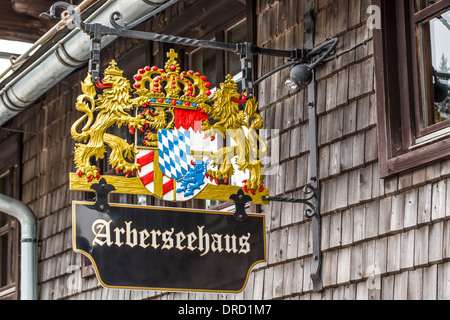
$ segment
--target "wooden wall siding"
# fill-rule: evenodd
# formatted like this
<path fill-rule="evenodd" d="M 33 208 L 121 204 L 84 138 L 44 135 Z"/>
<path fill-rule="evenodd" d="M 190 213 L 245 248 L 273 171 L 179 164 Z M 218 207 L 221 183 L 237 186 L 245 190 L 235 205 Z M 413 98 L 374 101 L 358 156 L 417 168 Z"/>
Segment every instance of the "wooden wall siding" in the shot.
<path fill-rule="evenodd" d="M 317 70 L 317 84 L 320 175 L 321 193 L 323 263 L 322 267 L 323 293 L 313 293 L 310 272 L 312 249 L 311 221 L 303 217 L 303 206 L 299 204 L 273 203 L 262 208 L 267 217 L 267 262 L 256 266 L 250 275 L 246 289 L 240 294 L 172 293 L 156 291 L 112 290 L 101 287 L 95 277 L 80 278 L 81 255 L 72 252 L 71 225 L 71 200 L 83 198 L 83 193 L 69 191 L 68 172 L 73 171 L 73 141 L 70 136 L 70 126 L 80 115 L 74 108 L 75 97 L 81 92 L 80 83 L 85 76 L 86 68 L 80 69 L 49 90 L 41 100 L 11 121 L 9 127 L 38 133 L 39 137 L 29 134 L 23 134 L 22 166 L 22 200 L 31 207 L 38 216 L 39 258 L 39 299 L 46 299 L 358 299 L 450 299 L 450 199 L 450 160 L 439 161 L 386 179 L 379 178 L 375 104 L 374 61 L 372 42 L 327 63 Z M 303 197 L 302 189 L 308 182 L 308 114 L 305 91 L 289 94 L 284 85 L 289 70 L 284 70 L 261 83 L 258 89 L 259 107 L 267 129 L 280 129 L 280 135 L 268 137 L 280 149 L 270 150 L 272 154 L 279 154 L 280 162 L 275 174 L 266 179 L 272 195 Z M 304 46 L 303 12 L 307 0 L 256 0 L 257 46 L 291 49 Z M 372 35 L 366 25 L 368 0 L 316 0 L 316 45 L 330 37 L 339 36 L 338 52 L 347 49 Z M 144 25 L 141 29 L 158 31 L 183 9 L 196 1 L 185 1 Z M 133 40 L 122 39 L 107 48 L 101 56 L 105 59 L 118 58 L 138 43 Z M 282 59 L 264 56 L 259 59 L 258 74 L 262 75 L 283 63 Z M 158 54 L 159 47 L 154 45 L 152 55 Z M 0 140 L 9 134 L 0 130 Z"/>
<path fill-rule="evenodd" d="M 321 241 L 323 252 L 322 278 L 325 289 L 322 293 L 313 293 L 309 275 L 312 250 L 310 228 L 310 221 L 302 216 L 303 206 L 273 202 L 263 210 L 268 216 L 268 264 L 256 267 L 255 274 L 263 273 L 262 298 L 270 299 L 448 299 L 449 284 L 436 281 L 448 277 L 449 268 L 448 201 L 449 160 L 438 162 L 383 180 L 379 177 L 373 47 L 371 42 L 327 63 L 317 70 L 317 80 L 319 157 L 321 189 L 322 235 Z M 259 88 L 260 109 L 268 129 L 280 129 L 279 137 L 270 137 L 280 149 L 270 151 L 279 154 L 280 164 L 275 175 L 268 177 L 271 194 L 292 197 L 302 197 L 302 189 L 310 177 L 308 170 L 308 121 L 305 91 L 289 94 L 283 85 L 288 71 L 284 71 L 262 83 Z M 339 36 L 340 42 L 336 52 L 343 51 L 373 35 L 366 25 L 368 1 L 354 0 L 316 1 L 315 21 L 316 25 L 315 43 L 318 44 L 330 37 Z M 303 9 L 306 1 L 257 1 L 258 45 L 275 48 L 284 45 L 288 48 L 303 47 Z M 263 74 L 283 62 L 278 58 L 263 57 L 258 72 Z M 297 12 L 297 20 L 292 18 L 293 12 Z M 285 280 L 296 278 L 295 284 Z"/>

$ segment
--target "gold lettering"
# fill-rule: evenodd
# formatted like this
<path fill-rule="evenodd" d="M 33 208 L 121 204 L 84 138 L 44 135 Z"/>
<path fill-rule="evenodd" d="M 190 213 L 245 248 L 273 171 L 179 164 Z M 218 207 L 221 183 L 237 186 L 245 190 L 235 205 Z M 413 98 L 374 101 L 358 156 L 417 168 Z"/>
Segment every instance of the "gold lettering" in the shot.
<path fill-rule="evenodd" d="M 250 245 L 248 242 L 248 241 L 250 237 L 250 233 L 247 233 L 246 237 L 245 235 L 244 235 L 239 238 L 239 243 L 241 247 L 239 251 L 239 253 L 242 253 L 247 254 L 249 251 L 250 253 Z"/>
<path fill-rule="evenodd" d="M 126 226 L 126 242 L 125 244 L 133 248 L 133 247 L 137 245 L 138 240 L 137 239 L 137 233 L 136 229 L 132 229 L 131 231 L 131 223 L 133 222 L 125 222 Z M 131 237 L 133 238 L 131 241 Z"/>
<path fill-rule="evenodd" d="M 161 236 L 161 232 L 158 230 L 157 231 L 153 230 L 149 233 L 152 235 L 152 242 L 151 246 L 155 249 L 157 249 L 159 246 L 159 244 L 157 244 L 157 236 Z"/>
<path fill-rule="evenodd" d="M 120 239 L 120 234 L 124 234 L 125 232 L 126 231 L 122 228 L 120 228 L 120 229 L 116 227 L 114 230 L 115 234 L 115 238 L 116 238 L 115 244 L 119 247 L 123 245 L 123 243 Z"/>
<path fill-rule="evenodd" d="M 194 251 L 197 247 L 192 244 L 198 239 L 196 235 L 192 232 L 188 234 L 187 237 L 188 242 L 187 247 L 189 250 Z"/>
<path fill-rule="evenodd" d="M 237 236 L 233 235 L 230 237 L 228 234 L 224 236 L 225 240 L 225 250 L 229 253 L 234 252 L 232 253 L 236 253 L 238 251 L 236 248 L 236 237 Z"/>
<path fill-rule="evenodd" d="M 222 242 L 222 235 L 215 233 L 216 234 L 211 234 L 212 241 L 211 246 L 211 250 L 214 252 L 218 251 L 219 253 L 223 251 Z"/>
<path fill-rule="evenodd" d="M 251 246 L 249 241 L 251 234 L 242 235 L 238 238 L 235 234 L 229 235 L 225 235 L 216 233 L 212 234 L 207 233 L 204 226 L 197 226 L 197 232 L 192 232 L 186 235 L 182 230 L 175 234 L 175 229 L 171 228 L 162 232 L 159 230 L 151 230 L 150 232 L 146 229 L 139 231 L 132 227 L 132 221 L 125 221 L 125 228 L 121 227 L 117 227 L 111 230 L 111 224 L 112 220 L 107 221 L 102 219 L 98 219 L 93 222 L 91 229 L 95 237 L 91 244 L 101 246 L 105 245 L 110 246 L 114 244 L 118 247 L 122 247 L 125 244 L 132 248 L 138 245 L 146 250 L 150 246 L 154 249 L 170 250 L 176 248 L 182 252 L 186 248 L 191 251 L 198 250 L 201 257 L 211 252 L 220 253 L 224 250 L 228 253 L 248 254 L 251 250 Z M 125 234 L 125 240 L 121 237 Z M 116 237 L 113 240 L 111 236 Z"/>
<path fill-rule="evenodd" d="M 162 239 L 164 242 L 164 243 L 161 248 L 161 249 L 165 249 L 169 250 L 169 249 L 173 248 L 173 241 L 172 237 L 171 237 L 174 231 L 174 228 L 171 228 L 171 231 L 165 231 L 162 235 Z"/>
<path fill-rule="evenodd" d="M 139 246 L 145 249 L 146 248 L 150 245 L 148 244 L 146 244 L 145 241 L 150 235 L 146 229 L 143 230 L 139 232 L 140 237 L 140 241 Z"/>
<path fill-rule="evenodd" d="M 199 256 L 203 256 L 205 255 L 209 252 L 210 248 L 210 243 L 209 234 L 207 233 L 203 233 L 204 226 L 201 227 L 197 226 L 199 232 L 199 236 L 198 237 L 199 241 L 198 250 L 204 252 Z"/>
<path fill-rule="evenodd" d="M 187 247 L 185 246 L 181 246 L 181 244 L 186 238 L 185 233 L 184 235 L 183 231 L 180 231 L 180 232 L 176 234 L 176 248 L 180 250 L 180 251 Z"/>
<path fill-rule="evenodd" d="M 108 221 L 108 222 L 102 219 L 96 219 L 92 225 L 92 232 L 94 233 L 95 237 L 91 244 L 95 245 L 97 244 L 101 246 L 105 245 L 110 246 L 114 243 L 111 241 L 110 230 L 110 224 L 112 220 Z M 99 240 L 103 238 L 105 240 Z"/>

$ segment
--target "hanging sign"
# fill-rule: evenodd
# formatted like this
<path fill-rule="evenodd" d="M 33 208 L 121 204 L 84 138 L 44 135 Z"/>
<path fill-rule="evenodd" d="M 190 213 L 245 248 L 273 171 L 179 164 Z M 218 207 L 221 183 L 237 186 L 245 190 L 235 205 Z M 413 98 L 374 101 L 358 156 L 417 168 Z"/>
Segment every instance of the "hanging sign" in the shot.
<path fill-rule="evenodd" d="M 238 292 L 243 290 L 247 282 L 249 274 L 253 266 L 260 262 L 266 261 L 265 242 L 265 220 L 263 215 L 249 215 L 245 222 L 236 221 L 231 213 L 163 207 L 145 207 L 133 205 L 110 204 L 107 211 L 101 212 L 94 209 L 93 203 L 74 201 L 73 206 L 73 249 L 89 257 L 94 265 L 97 277 L 102 285 L 109 288 L 148 289 L 175 291 Z"/>
<path fill-rule="evenodd" d="M 193 198 L 229 201 L 229 197 L 241 189 L 256 203 L 265 203 L 261 198 L 268 195 L 268 191 L 264 186 L 264 167 L 261 160 L 267 153 L 267 144 L 258 134 L 263 125 L 262 119 L 257 110 L 257 103 L 254 97 L 248 98 L 238 93 L 238 86 L 229 75 L 215 90 L 205 76 L 193 71 L 181 71 L 175 51 L 171 50 L 167 55 L 169 59 L 163 68 L 145 66 L 137 71 L 132 87 L 114 61 L 110 63 L 101 82 L 93 83 L 90 73 L 81 84 L 82 94 L 77 98 L 76 109 L 84 114 L 72 125 L 71 136 L 78 142 L 73 153 L 77 172 L 70 175 L 71 189 L 89 191 L 91 184 L 100 179 L 101 172 L 91 160 L 102 159 L 109 153 L 109 164 L 116 170 L 116 175 L 104 176 L 109 184 L 113 185 L 116 193 L 147 194 L 168 201 L 185 201 Z M 114 126 L 126 126 L 135 138 L 134 144 L 107 131 Z"/>

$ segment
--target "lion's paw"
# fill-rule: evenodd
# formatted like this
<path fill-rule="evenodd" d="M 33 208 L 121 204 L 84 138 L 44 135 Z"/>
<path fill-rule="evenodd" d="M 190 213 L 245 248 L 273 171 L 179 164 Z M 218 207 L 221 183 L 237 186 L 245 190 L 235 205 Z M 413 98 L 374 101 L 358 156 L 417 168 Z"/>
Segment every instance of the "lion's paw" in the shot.
<path fill-rule="evenodd" d="M 77 172 L 77 175 L 82 178 L 83 174 L 86 176 L 87 180 L 87 182 L 91 182 L 94 178 L 95 177 L 98 181 L 100 178 L 100 172 L 99 174 L 100 169 L 98 167 L 92 166 L 88 166 L 83 169 L 79 169 Z"/>

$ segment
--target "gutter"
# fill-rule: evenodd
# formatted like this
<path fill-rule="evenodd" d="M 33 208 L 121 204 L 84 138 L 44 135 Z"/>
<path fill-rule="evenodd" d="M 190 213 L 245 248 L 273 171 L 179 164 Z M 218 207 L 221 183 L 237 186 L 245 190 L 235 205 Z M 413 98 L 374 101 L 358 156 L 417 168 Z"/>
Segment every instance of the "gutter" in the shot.
<path fill-rule="evenodd" d="M 30 106 L 43 94 L 68 75 L 74 70 L 84 65 L 89 58 L 89 53 L 90 37 L 81 30 L 76 28 L 46 52 L 32 64 L 19 74 L 0 91 L 0 126 Z M 110 23 L 110 14 L 116 11 L 123 13 L 123 20 L 130 23 L 142 17 L 157 8 L 157 4 L 162 4 L 166 0 L 152 0 L 155 6 L 148 4 L 141 0 L 109 0 L 90 16 L 84 20 L 87 23 L 97 22 L 107 26 L 112 26 Z M 117 36 L 103 36 L 101 44 L 102 48 L 116 40 Z"/>
<path fill-rule="evenodd" d="M 0 79 L 7 75 L 9 71 L 18 69 L 29 57 L 33 52 L 37 50 L 40 46 L 45 44 L 45 43 L 53 38 L 58 32 L 66 27 L 66 22 L 62 19 L 57 23 L 49 30 L 39 39 L 27 50 L 23 54 L 19 55 L 15 54 L 10 54 L 5 58 L 9 58 L 12 56 L 19 56 L 13 60 L 10 67 L 3 71 L 0 75 Z M 85 0 L 75 9 L 82 13 L 83 12 L 100 0 Z M 13 2 L 18 0 L 12 0 Z M 45 8 L 46 10 L 49 8 Z"/>
<path fill-rule="evenodd" d="M 21 226 L 21 256 L 20 279 L 20 292 L 21 300 L 37 300 L 37 270 L 36 235 L 36 226 L 37 222 L 34 214 L 28 206 L 16 199 L 0 194 L 0 211 L 17 218 Z"/>

